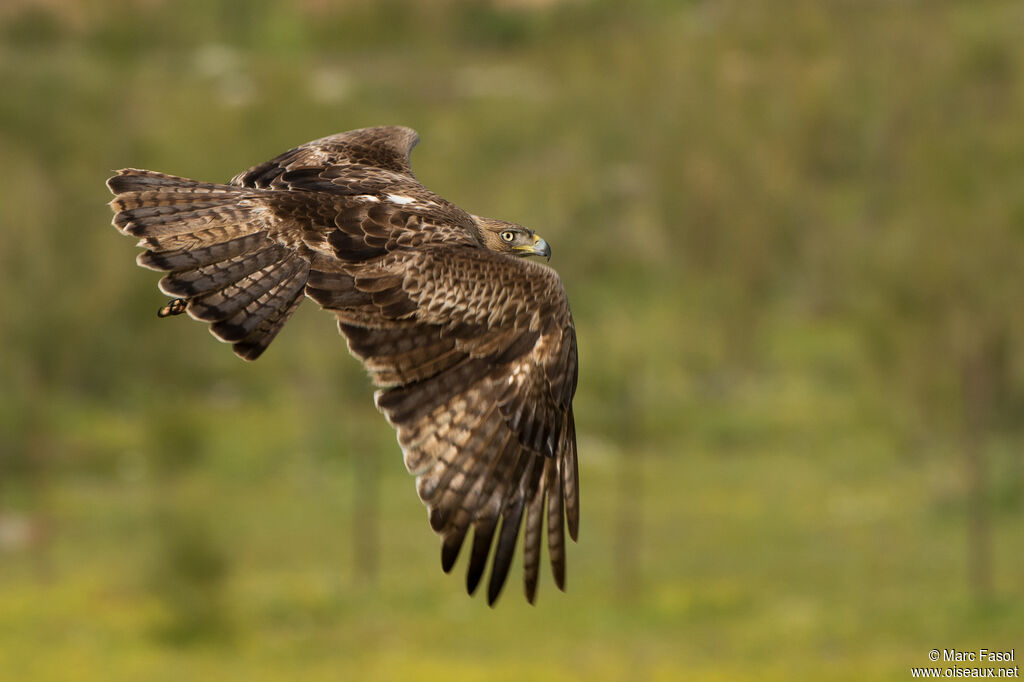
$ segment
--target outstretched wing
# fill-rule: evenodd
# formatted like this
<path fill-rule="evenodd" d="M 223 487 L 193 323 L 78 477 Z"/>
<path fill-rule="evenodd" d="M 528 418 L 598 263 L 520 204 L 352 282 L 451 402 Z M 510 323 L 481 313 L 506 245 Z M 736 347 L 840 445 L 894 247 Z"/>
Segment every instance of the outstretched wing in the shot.
<path fill-rule="evenodd" d="M 356 193 L 393 184 L 416 182 L 410 164 L 410 153 L 419 140 L 417 133 L 410 128 L 398 126 L 381 126 L 350 131 L 326 137 L 303 144 L 237 175 L 231 180 L 232 185 L 260 188 L 293 188 L 295 180 L 304 176 L 326 180 L 345 178 L 344 182 L 336 183 L 330 191 L 337 191 L 344 187 L 352 187 Z"/>
<path fill-rule="evenodd" d="M 417 477 L 417 491 L 428 509 L 431 527 L 442 536 L 442 568 L 450 572 L 470 529 L 474 530 L 467 577 L 467 591 L 475 592 L 494 544 L 487 600 L 493 604 L 505 582 L 525 515 L 524 560 L 526 596 L 532 602 L 535 597 L 545 515 L 549 553 L 556 584 L 565 589 L 565 527 L 575 541 L 578 529 L 579 507 L 575 432 L 572 409 L 577 373 L 575 332 L 564 289 L 556 273 L 543 265 L 475 248 L 448 245 L 391 252 L 353 272 L 323 271 L 314 264 L 307 293 L 325 307 L 335 311 L 352 353 L 361 358 L 378 387 L 377 404 L 397 431 L 408 469 Z"/>

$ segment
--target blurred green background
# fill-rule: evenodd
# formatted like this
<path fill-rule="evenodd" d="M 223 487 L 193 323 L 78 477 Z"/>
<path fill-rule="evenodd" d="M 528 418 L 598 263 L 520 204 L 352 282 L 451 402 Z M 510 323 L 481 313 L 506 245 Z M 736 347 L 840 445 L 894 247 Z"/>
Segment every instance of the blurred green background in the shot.
<path fill-rule="evenodd" d="M 1024 647 L 1024 5 L 1018 1 L 669 2 L 665 0 L 397 1 L 7 0 L 0 5 L 0 556 L 0 678 L 7 680 L 444 680 L 907 679 L 931 648 Z M 523 601 L 519 560 L 497 609 L 463 594 L 463 562 L 448 577 L 391 430 L 372 406 L 370 386 L 326 315 L 307 302 L 257 364 L 244 364 L 195 322 L 157 319 L 157 275 L 135 267 L 133 245 L 111 227 L 104 179 L 128 165 L 217 181 L 311 138 L 378 123 L 412 125 L 423 138 L 412 159 L 423 184 L 472 211 L 531 225 L 551 243 L 577 317 L 581 367 L 577 404 L 583 512 L 580 543 L 570 548 L 568 594 L 557 593 L 546 571 L 535 608 Z"/>

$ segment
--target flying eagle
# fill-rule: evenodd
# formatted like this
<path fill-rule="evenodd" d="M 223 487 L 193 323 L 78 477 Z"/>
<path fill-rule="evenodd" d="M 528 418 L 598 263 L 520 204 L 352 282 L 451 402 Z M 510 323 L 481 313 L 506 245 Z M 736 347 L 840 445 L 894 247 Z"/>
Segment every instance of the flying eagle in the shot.
<path fill-rule="evenodd" d="M 335 315 L 350 352 L 361 360 L 377 388 L 375 403 L 393 427 L 433 530 L 440 535 L 442 568 L 449 573 L 471 527 L 473 531 L 466 587 L 473 594 L 492 555 L 487 603 L 494 604 L 507 578 L 524 515 L 524 577 L 526 598 L 532 603 L 536 594 L 544 525 L 555 584 L 565 590 L 565 529 L 575 542 L 579 520 L 577 453 L 572 403 L 577 383 L 577 351 L 574 325 L 562 281 L 551 268 L 522 256 L 551 256 L 548 244 L 531 230 L 514 223 L 472 215 L 422 186 L 414 177 L 409 158 L 419 136 L 406 127 L 376 127 L 347 132 L 306 143 L 238 175 L 228 184 L 205 183 L 147 170 L 124 169 L 108 180 L 115 226 L 145 249 L 136 260 L 143 267 L 166 272 L 158 287 L 174 299 L 158 313 L 162 317 L 183 312 L 210 325 L 211 332 L 247 361 L 260 356 L 306 295 Z"/>

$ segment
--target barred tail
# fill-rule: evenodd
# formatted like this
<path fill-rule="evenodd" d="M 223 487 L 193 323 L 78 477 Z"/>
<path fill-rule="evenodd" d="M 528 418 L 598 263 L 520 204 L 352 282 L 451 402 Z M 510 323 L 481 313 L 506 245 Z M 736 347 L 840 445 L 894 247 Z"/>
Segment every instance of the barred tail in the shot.
<path fill-rule="evenodd" d="M 195 319 L 211 323 L 211 332 L 222 341 L 232 343 L 235 353 L 247 360 L 254 360 L 264 351 L 301 301 L 309 271 L 309 263 L 293 250 L 271 239 L 268 232 L 276 219 L 259 196 L 259 190 L 201 182 L 146 170 L 124 169 L 106 182 L 115 197 L 111 204 L 115 212 L 113 223 L 124 234 L 140 237 L 139 246 L 148 249 L 137 257 L 139 265 L 167 273 L 158 284 L 165 294 L 184 299 L 187 313 Z"/>

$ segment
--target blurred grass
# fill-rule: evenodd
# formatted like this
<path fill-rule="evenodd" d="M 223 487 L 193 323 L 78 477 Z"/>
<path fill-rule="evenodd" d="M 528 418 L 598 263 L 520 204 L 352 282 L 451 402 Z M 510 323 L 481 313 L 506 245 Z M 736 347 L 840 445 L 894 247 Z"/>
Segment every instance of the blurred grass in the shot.
<path fill-rule="evenodd" d="M 7 169 L 0 199 L 0 677 L 7 679 L 680 679 L 905 679 L 931 648 L 1009 648 L 1020 643 L 1024 394 L 1024 167 L 1023 8 L 1016 2 L 690 2 L 411 3 L 108 2 L 9 2 L 0 9 L 0 153 Z M 196 324 L 154 318 L 163 299 L 110 224 L 103 182 L 113 169 L 131 165 L 216 181 L 310 138 L 385 122 L 412 125 L 423 137 L 413 162 L 423 183 L 474 212 L 522 221 L 546 236 L 573 303 L 580 338 L 581 380 L 577 403 L 584 513 L 580 544 L 571 549 L 568 594 L 543 581 L 538 607 L 524 605 L 516 575 L 495 611 L 461 594 L 462 575 L 445 576 L 391 431 L 372 407 L 368 383 L 323 314 L 306 304 L 256 365 L 244 365 Z M 964 369 L 979 365 L 992 376 L 984 415 L 985 497 L 993 534 L 993 592 L 980 599 L 968 588 Z M 358 457 L 379 461 L 379 574 L 367 582 L 352 556 Z"/>

